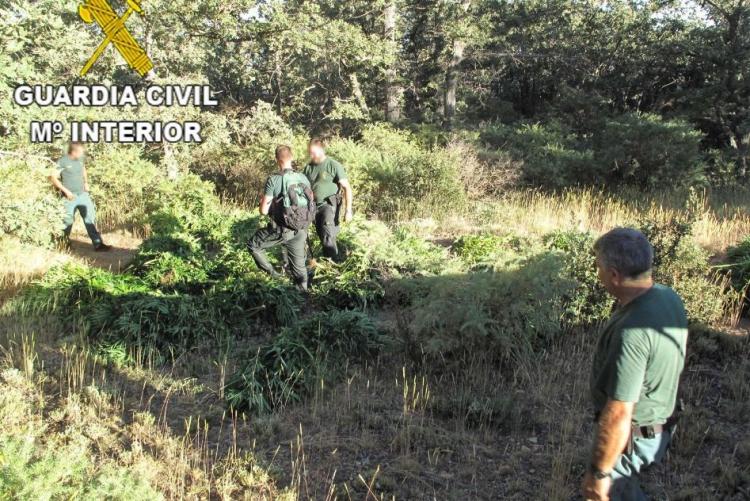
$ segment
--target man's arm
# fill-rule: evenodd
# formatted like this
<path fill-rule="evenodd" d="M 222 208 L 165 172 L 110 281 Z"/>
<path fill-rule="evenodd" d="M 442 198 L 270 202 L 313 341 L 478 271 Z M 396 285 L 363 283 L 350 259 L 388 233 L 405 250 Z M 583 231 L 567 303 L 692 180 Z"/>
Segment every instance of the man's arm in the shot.
<path fill-rule="evenodd" d="M 592 470 L 609 474 L 613 469 L 619 457 L 623 453 L 630 438 L 634 406 L 634 402 L 626 402 L 610 399 L 604 407 L 600 415 L 596 437 L 594 443 L 590 467 L 585 476 L 582 487 L 584 498 L 588 500 L 609 500 L 609 491 L 611 484 L 611 477 L 600 479 L 595 478 Z"/>
<path fill-rule="evenodd" d="M 261 215 L 268 215 L 271 205 L 273 201 L 273 197 L 264 194 L 261 200 L 259 207 L 259 211 Z"/>
<path fill-rule="evenodd" d="M 53 186 L 64 194 L 67 199 L 72 201 L 76 197 L 68 189 L 64 187 L 60 179 L 60 176 L 57 172 L 53 174 L 50 174 L 49 179 Z"/>
<path fill-rule="evenodd" d="M 353 219 L 353 194 L 351 186 L 348 179 L 342 179 L 338 183 L 344 194 L 346 206 L 346 211 L 344 221 L 349 222 Z"/>

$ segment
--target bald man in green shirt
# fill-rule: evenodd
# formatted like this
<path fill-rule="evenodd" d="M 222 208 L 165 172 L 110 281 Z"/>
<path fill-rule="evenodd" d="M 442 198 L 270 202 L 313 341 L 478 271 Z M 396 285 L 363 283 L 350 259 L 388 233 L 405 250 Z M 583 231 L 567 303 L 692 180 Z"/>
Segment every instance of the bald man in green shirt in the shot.
<path fill-rule="evenodd" d="M 679 380 L 685 363 L 688 323 L 685 309 L 679 296 L 669 287 L 653 283 L 652 275 L 653 253 L 652 246 L 641 232 L 627 228 L 617 228 L 602 236 L 594 246 L 599 277 L 605 287 L 618 301 L 617 308 L 600 334 L 596 348 L 590 385 L 597 426 L 590 464 L 582 485 L 583 497 L 588 500 L 645 500 L 646 496 L 640 488 L 638 477 L 640 471 L 663 458 L 670 443 L 675 426 L 674 416 Z"/>

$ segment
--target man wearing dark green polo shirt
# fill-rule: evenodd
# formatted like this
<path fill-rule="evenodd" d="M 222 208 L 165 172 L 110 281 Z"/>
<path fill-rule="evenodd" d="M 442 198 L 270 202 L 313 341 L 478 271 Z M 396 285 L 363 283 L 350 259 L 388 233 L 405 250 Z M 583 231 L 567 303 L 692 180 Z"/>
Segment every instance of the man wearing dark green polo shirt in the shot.
<path fill-rule="evenodd" d="M 303 291 L 308 290 L 308 277 L 306 265 L 306 251 L 307 229 L 294 230 L 285 226 L 281 212 L 284 208 L 283 203 L 280 199 L 284 188 L 284 181 L 289 182 L 301 183 L 307 186 L 309 192 L 309 182 L 305 176 L 294 171 L 292 166 L 293 156 L 291 148 L 285 145 L 280 145 L 276 150 L 275 154 L 279 172 L 268 177 L 261 200 L 259 210 L 261 214 L 270 216 L 268 226 L 257 231 L 248 244 L 248 248 L 256 264 L 259 268 L 275 278 L 280 278 L 281 274 L 273 268 L 266 255 L 266 250 L 276 246 L 283 246 L 284 256 L 296 286 Z"/>
<path fill-rule="evenodd" d="M 101 236 L 96 227 L 96 207 L 89 194 L 89 189 L 87 173 L 84 163 L 84 148 L 82 144 L 76 143 L 71 143 L 68 148 L 68 154 L 59 159 L 55 173 L 50 176 L 50 181 L 66 198 L 64 205 L 65 212 L 64 221 L 65 226 L 64 233 L 66 244 L 69 244 L 69 238 L 75 218 L 75 211 L 80 212 L 82 218 L 88 234 L 96 251 L 109 251 L 110 247 L 102 242 Z"/>
<path fill-rule="evenodd" d="M 652 277 L 653 250 L 645 236 L 635 229 L 618 228 L 602 236 L 594 245 L 599 278 L 609 293 L 618 300 L 617 308 L 598 338 L 591 378 L 591 391 L 597 422 L 597 427 L 590 464 L 582 485 L 583 497 L 588 500 L 646 500 L 637 476 L 643 468 L 660 461 L 664 457 L 674 431 L 674 416 L 679 379 L 684 366 L 688 331 L 686 313 L 682 301 L 672 289 L 654 283 Z"/>
<path fill-rule="evenodd" d="M 334 159 L 327 157 L 323 143 L 318 139 L 312 139 L 309 144 L 308 151 L 311 161 L 305 168 L 303 172 L 308 178 L 312 186 L 317 206 L 315 222 L 316 230 L 322 244 L 324 256 L 333 259 L 338 257 L 337 237 L 340 227 L 340 216 L 343 202 L 345 203 L 344 222 L 350 222 L 353 216 L 352 208 L 353 194 L 344 169 L 342 165 Z"/>

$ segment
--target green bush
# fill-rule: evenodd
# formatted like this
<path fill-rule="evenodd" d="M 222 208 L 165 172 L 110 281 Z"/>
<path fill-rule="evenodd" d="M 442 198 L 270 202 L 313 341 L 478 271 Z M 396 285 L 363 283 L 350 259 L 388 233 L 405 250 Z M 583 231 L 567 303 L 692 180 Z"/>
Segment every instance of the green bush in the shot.
<path fill-rule="evenodd" d="M 164 180 L 164 176 L 154 164 L 143 158 L 142 148 L 106 145 L 93 155 L 87 165 L 90 180 L 92 196 L 97 204 L 97 220 L 105 228 L 109 228 L 123 226 L 132 231 L 143 232 L 147 219 L 147 208 L 159 184 Z"/>
<path fill-rule="evenodd" d="M 259 100 L 249 113 L 239 110 L 227 109 L 223 114 L 210 114 L 210 119 L 205 124 L 206 141 L 192 151 L 189 168 L 193 172 L 215 184 L 217 191 L 223 199 L 227 199 L 247 205 L 256 205 L 259 194 L 264 185 L 266 177 L 277 169 L 274 156 L 275 149 L 280 143 L 292 146 L 299 163 L 305 158 L 305 138 L 295 134 L 288 124 L 276 114 L 271 104 Z"/>
<path fill-rule="evenodd" d="M 566 323 L 574 325 L 589 325 L 606 319 L 611 312 L 614 302 L 613 298 L 609 295 L 599 281 L 593 247 L 595 239 L 592 234 L 573 231 L 559 231 L 544 236 L 543 242 L 550 249 L 562 252 L 565 265 L 561 271 L 569 278 L 576 282 L 576 287 L 566 299 L 566 309 L 564 319 Z"/>
<path fill-rule="evenodd" d="M 213 185 L 192 174 L 185 174 L 175 181 L 164 181 L 160 183 L 154 196 L 150 197 L 146 208 L 148 216 L 147 221 L 151 233 L 160 237 L 179 236 L 189 234 L 200 241 L 202 246 L 206 249 L 220 245 L 228 231 L 227 225 L 231 223 L 222 209 L 218 198 L 215 194 Z"/>
<path fill-rule="evenodd" d="M 672 219 L 661 222 L 641 222 L 640 227 L 654 247 L 654 277 L 656 281 L 672 287 L 683 299 L 690 321 L 710 325 L 720 322 L 724 317 L 729 307 L 737 301 L 736 294 L 727 288 L 721 279 L 711 267 L 708 253 L 692 239 L 692 220 L 688 219 Z"/>
<path fill-rule="evenodd" d="M 596 161 L 607 174 L 607 178 L 601 181 L 619 182 L 643 188 L 670 188 L 691 185 L 704 181 L 704 167 L 701 160 L 700 148 L 701 134 L 686 122 L 677 120 L 665 120 L 656 115 L 629 113 L 607 120 L 601 131 L 595 135 Z"/>
<path fill-rule="evenodd" d="M 445 148 L 428 148 L 421 146 L 409 132 L 398 130 L 386 125 L 371 125 L 364 128 L 361 141 L 356 143 L 350 140 L 336 139 L 331 145 L 329 151 L 331 156 L 341 161 L 346 168 L 357 194 L 358 206 L 363 207 L 370 213 L 386 219 L 415 216 L 434 216 L 459 207 L 466 200 L 461 178 L 461 157 Z"/>
<path fill-rule="evenodd" d="M 52 418 L 53 427 L 39 417 L 49 412 L 41 406 L 45 403 L 44 396 L 36 392 L 36 388 L 15 369 L 8 369 L 0 373 L 0 495 L 0 499 L 44 499 L 117 500 L 162 499 L 161 494 L 154 490 L 138 471 L 98 454 L 99 444 L 80 431 L 80 423 L 62 427 Z"/>
<path fill-rule="evenodd" d="M 160 350 L 185 349 L 203 340 L 220 339 L 229 334 L 241 335 L 250 331 L 259 322 L 269 325 L 285 325 L 295 320 L 301 301 L 299 294 L 287 285 L 276 284 L 256 271 L 254 276 L 216 281 L 208 280 L 184 285 L 181 290 L 173 284 L 151 284 L 144 278 L 126 274 L 114 274 L 100 270 L 71 265 L 51 269 L 42 280 L 24 292 L 16 302 L 19 311 L 31 314 L 52 313 L 69 325 L 80 325 L 92 340 L 99 342 L 124 341 L 132 345 L 151 346 Z"/>
<path fill-rule="evenodd" d="M 370 318 L 366 314 L 350 311 L 338 311 L 327 313 L 319 313 L 282 330 L 274 339 L 253 353 L 247 366 L 229 380 L 226 390 L 226 399 L 230 406 L 236 409 L 246 409 L 256 413 L 265 413 L 291 402 L 298 402 L 322 380 L 330 381 L 340 376 L 343 368 L 350 361 L 371 357 L 379 348 L 383 342 L 382 336 Z"/>
<path fill-rule="evenodd" d="M 523 253 L 525 248 L 532 244 L 519 237 L 511 234 L 505 235 L 484 234 L 464 235 L 458 238 L 451 247 L 451 251 L 466 263 L 470 268 L 491 268 L 496 266 L 498 261 L 503 255 L 508 253 L 512 254 Z"/>
<path fill-rule="evenodd" d="M 54 191 L 47 179 L 54 166 L 39 157 L 30 156 L 25 158 L 15 157 L 0 157 L 0 209 L 0 236 L 9 235 L 17 238 L 23 242 L 48 247 L 53 245 L 55 235 L 61 234 L 63 227 L 63 201 Z"/>
<path fill-rule="evenodd" d="M 520 258 L 500 271 L 423 278 L 418 280 L 422 284 L 411 296 L 412 303 L 406 341 L 410 345 L 416 345 L 417 349 L 410 348 L 410 352 L 421 352 L 440 359 L 453 360 L 465 354 L 472 354 L 503 362 L 508 362 L 527 355 L 554 340 L 562 331 L 560 319 L 565 310 L 565 300 L 575 289 L 575 282 L 559 275 L 564 263 L 559 253 L 544 252 Z"/>
<path fill-rule="evenodd" d="M 363 308 L 375 305 L 385 297 L 385 287 L 389 282 L 405 277 L 427 276 L 449 271 L 457 265 L 448 258 L 446 250 L 417 237 L 403 228 L 392 230 L 383 223 L 356 218 L 353 222 L 344 226 L 339 237 L 340 250 L 346 256 L 346 260 L 338 265 L 325 260 L 319 262 L 316 271 L 313 291 L 318 305 L 324 308 Z"/>
<path fill-rule="evenodd" d="M 583 145 L 574 132 L 557 120 L 542 124 L 538 123 L 530 124 L 523 123 L 513 126 L 494 124 L 483 129 L 480 135 L 480 140 L 493 148 L 507 150 L 516 158 L 522 160 L 522 171 L 521 182 L 532 186 L 561 187 L 590 183 L 601 182 L 599 172 L 595 163 L 593 151 Z"/>
<path fill-rule="evenodd" d="M 737 245 L 730 247 L 727 251 L 726 265 L 720 268 L 728 270 L 731 275 L 732 283 L 736 290 L 746 292 L 750 286 L 750 237 L 747 237 Z"/>

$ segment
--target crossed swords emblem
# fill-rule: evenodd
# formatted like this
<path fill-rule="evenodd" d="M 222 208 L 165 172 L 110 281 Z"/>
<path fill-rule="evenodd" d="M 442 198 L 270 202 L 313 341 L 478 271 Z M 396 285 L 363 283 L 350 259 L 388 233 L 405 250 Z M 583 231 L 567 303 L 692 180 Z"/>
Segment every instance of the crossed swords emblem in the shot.
<path fill-rule="evenodd" d="M 84 77 L 111 42 L 133 70 L 139 73 L 142 77 L 153 68 L 153 64 L 144 50 L 125 27 L 125 23 L 132 13 L 135 12 L 143 16 L 143 11 L 138 0 L 127 0 L 128 9 L 120 18 L 107 0 L 85 0 L 78 8 L 78 13 L 82 20 L 88 24 L 94 21 L 100 26 L 105 35 L 105 39 L 100 44 L 86 63 L 79 74 Z"/>

